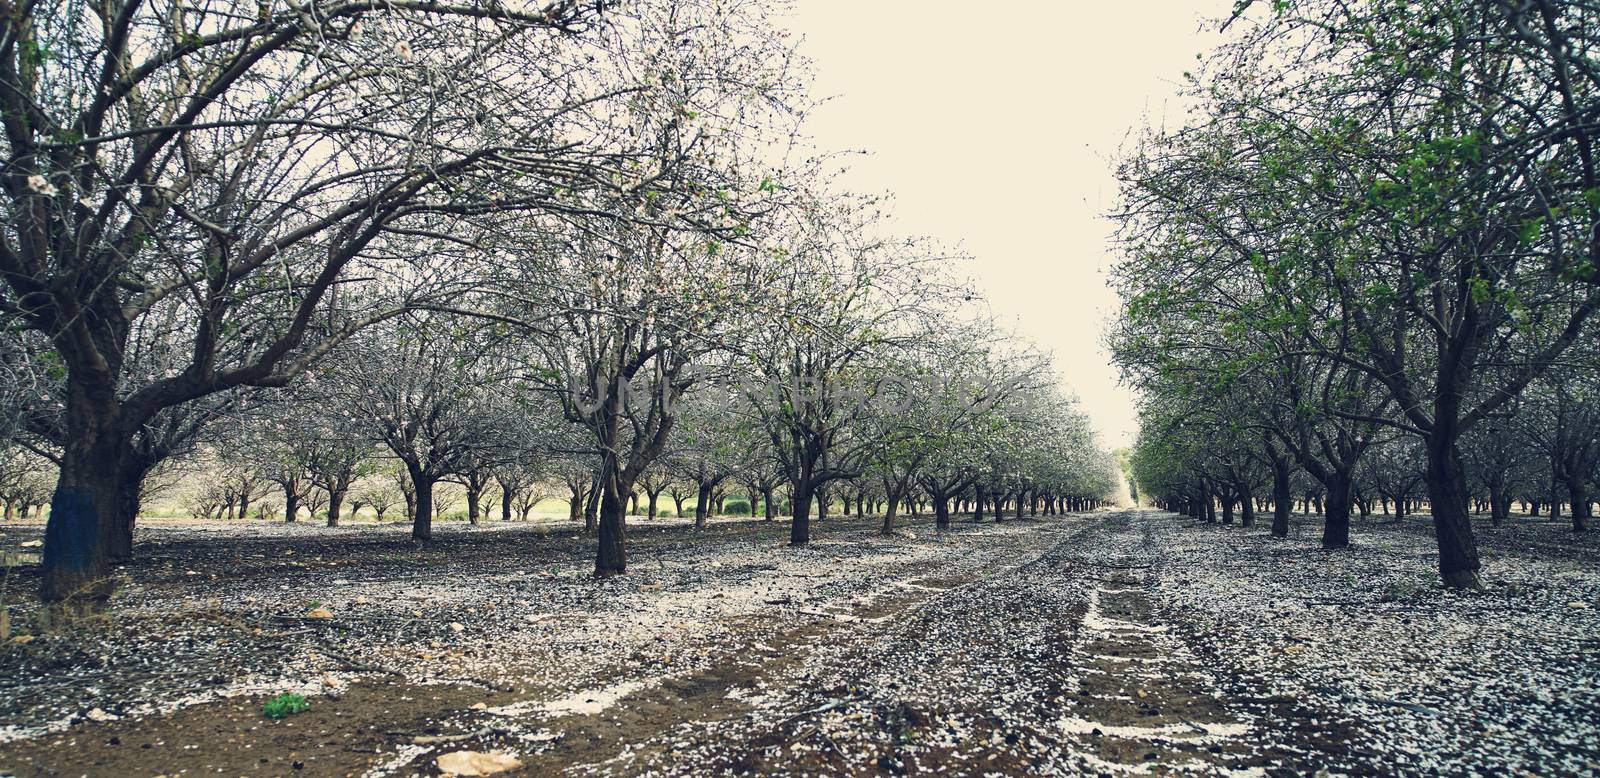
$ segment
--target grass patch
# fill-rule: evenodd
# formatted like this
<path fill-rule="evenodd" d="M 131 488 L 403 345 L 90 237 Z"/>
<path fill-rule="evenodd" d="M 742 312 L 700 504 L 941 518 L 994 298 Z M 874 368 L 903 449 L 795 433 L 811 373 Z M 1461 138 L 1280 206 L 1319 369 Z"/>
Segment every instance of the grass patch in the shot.
<path fill-rule="evenodd" d="M 263 714 L 269 718 L 280 719 L 303 712 L 309 708 L 309 703 L 303 695 L 295 694 L 282 694 L 265 702 L 262 707 Z"/>

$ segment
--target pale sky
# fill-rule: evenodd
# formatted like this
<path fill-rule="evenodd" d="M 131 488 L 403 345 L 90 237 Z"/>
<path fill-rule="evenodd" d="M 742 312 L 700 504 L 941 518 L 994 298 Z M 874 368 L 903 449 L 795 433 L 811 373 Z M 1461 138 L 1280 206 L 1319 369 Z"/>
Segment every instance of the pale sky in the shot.
<path fill-rule="evenodd" d="M 1003 321 L 1054 354 L 1065 384 L 1081 398 L 1107 446 L 1131 445 L 1137 428 L 1132 395 L 1121 386 L 1100 343 L 1105 322 L 1116 307 L 1104 277 L 1113 259 L 1108 243 L 1111 224 L 1102 217 L 1116 202 L 1112 160 L 1135 126 L 1151 121 L 1182 119 L 1177 84 L 1218 38 L 1200 29 L 1202 19 L 1228 14 L 1232 0 L 1125 0 L 1111 3 L 1027 2 L 1008 4 L 931 2 L 927 0 L 797 0 L 786 26 L 806 38 L 800 48 L 816 67 L 815 95 L 833 97 L 808 122 L 808 132 L 822 149 L 865 149 L 870 155 L 852 159 L 844 184 L 854 192 L 894 192 L 895 232 L 929 236 L 972 255 L 971 271 Z"/>

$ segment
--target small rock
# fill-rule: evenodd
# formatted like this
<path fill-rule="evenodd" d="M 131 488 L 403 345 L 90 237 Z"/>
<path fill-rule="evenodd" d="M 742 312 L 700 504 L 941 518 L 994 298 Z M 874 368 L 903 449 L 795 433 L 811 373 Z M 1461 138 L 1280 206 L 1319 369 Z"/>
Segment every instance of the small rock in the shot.
<path fill-rule="evenodd" d="M 485 776 L 520 768 L 522 764 L 520 760 L 506 754 L 495 752 L 458 751 L 440 755 L 435 762 L 440 772 L 461 776 Z"/>
<path fill-rule="evenodd" d="M 452 622 L 449 626 L 452 631 L 458 633 L 463 632 L 465 628 L 464 625 L 458 622 Z"/>
<path fill-rule="evenodd" d="M 112 714 L 108 713 L 102 709 L 97 707 L 87 712 L 86 717 L 92 721 L 101 722 L 110 721 L 119 718 Z"/>
<path fill-rule="evenodd" d="M 359 596 L 353 601 L 357 604 L 367 604 L 371 601 L 365 596 Z"/>
<path fill-rule="evenodd" d="M 1572 609 L 1589 609 L 1590 605 L 1586 602 L 1580 601 L 1573 601 L 1568 603 L 1568 607 Z"/>
<path fill-rule="evenodd" d="M 479 711 L 488 709 L 486 703 L 481 702 L 477 702 L 470 706 L 472 710 L 479 710 Z"/>
<path fill-rule="evenodd" d="M 325 620 L 334 618 L 334 614 L 325 607 L 318 607 L 309 611 L 306 615 L 307 618 L 314 619 Z"/>
<path fill-rule="evenodd" d="M 19 547 L 26 548 L 33 548 L 42 547 L 44 541 L 40 540 L 30 540 L 21 543 Z"/>

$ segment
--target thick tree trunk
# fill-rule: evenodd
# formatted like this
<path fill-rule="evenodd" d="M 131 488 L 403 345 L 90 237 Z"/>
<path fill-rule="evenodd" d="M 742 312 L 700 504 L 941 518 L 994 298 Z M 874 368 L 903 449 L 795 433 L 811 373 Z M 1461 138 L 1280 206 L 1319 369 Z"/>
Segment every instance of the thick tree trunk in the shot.
<path fill-rule="evenodd" d="M 126 443 L 113 438 L 108 431 L 77 428 L 69 418 L 69 432 L 84 436 L 68 442 L 46 525 L 42 563 L 41 598 L 55 610 L 71 617 L 100 610 L 114 588 L 110 572 L 111 551 L 127 543 L 122 536 L 131 534 L 131 515 L 137 512 L 137 490 L 129 492 L 129 461 L 133 456 Z"/>
<path fill-rule="evenodd" d="M 1569 479 L 1570 514 L 1573 532 L 1582 532 L 1587 530 L 1587 520 L 1589 516 L 1589 498 L 1584 480 L 1581 474 Z"/>
<path fill-rule="evenodd" d="M 470 524 L 475 525 L 479 522 L 481 499 L 481 489 L 473 487 L 469 484 L 466 488 L 466 495 L 468 506 L 468 516 Z"/>
<path fill-rule="evenodd" d="M 800 480 L 793 485 L 793 494 L 791 502 L 791 546 L 802 546 L 808 544 L 810 539 L 810 512 L 812 497 L 812 489 L 807 477 L 803 476 Z"/>
<path fill-rule="evenodd" d="M 648 499 L 647 506 L 647 520 L 653 521 L 657 518 L 659 492 L 647 492 Z"/>
<path fill-rule="evenodd" d="M 626 493 L 629 489 L 619 481 L 617 473 L 613 471 L 607 473 L 602 481 L 598 521 L 598 542 L 595 577 L 610 577 L 626 573 Z"/>
<path fill-rule="evenodd" d="M 775 517 L 775 510 L 772 495 L 772 489 L 768 488 L 762 490 L 761 494 L 763 505 L 764 520 L 773 521 Z"/>
<path fill-rule="evenodd" d="M 932 496 L 933 505 L 936 521 L 936 531 L 943 532 L 948 530 L 950 526 L 949 497 L 941 492 L 935 492 Z"/>
<path fill-rule="evenodd" d="M 973 522 L 981 522 L 984 517 L 986 494 L 986 490 L 981 486 L 975 488 L 975 500 Z"/>
<path fill-rule="evenodd" d="M 1231 526 L 1234 521 L 1234 501 L 1231 496 L 1223 495 L 1220 498 L 1222 505 L 1222 512 L 1221 523 L 1225 526 Z"/>
<path fill-rule="evenodd" d="M 1426 477 L 1436 538 L 1440 554 L 1440 573 L 1443 583 L 1452 588 L 1482 588 L 1479 576 L 1480 562 L 1472 526 L 1465 510 L 1467 492 L 1464 472 L 1452 435 L 1436 426 L 1426 441 L 1427 464 Z"/>
<path fill-rule="evenodd" d="M 887 536 L 893 534 L 897 508 L 901 498 L 895 491 L 889 489 L 886 508 L 883 517 L 880 533 Z"/>
<path fill-rule="evenodd" d="M 513 504 L 514 496 L 511 490 L 502 486 L 501 493 L 501 519 L 504 523 L 511 521 L 513 514 Z"/>
<path fill-rule="evenodd" d="M 335 489 L 329 491 L 329 501 L 327 511 L 327 527 L 338 527 L 341 516 L 342 505 L 345 498 L 345 490 L 341 489 Z"/>
<path fill-rule="evenodd" d="M 1325 485 L 1328 491 L 1324 501 L 1324 523 L 1322 539 L 1322 549 L 1340 549 L 1349 547 L 1350 514 L 1352 498 L 1352 483 L 1348 473 L 1334 472 Z"/>
<path fill-rule="evenodd" d="M 430 540 L 434 513 L 434 503 L 433 498 L 434 478 L 414 469 L 411 474 L 415 495 L 415 513 L 413 518 L 412 539 L 425 541 Z"/>
<path fill-rule="evenodd" d="M 1504 476 L 1499 476 L 1490 481 L 1490 495 L 1489 499 L 1491 520 L 1493 526 L 1498 527 L 1509 518 L 1511 500 L 1510 495 L 1504 484 Z"/>
<path fill-rule="evenodd" d="M 709 483 L 701 483 L 698 487 L 697 500 L 695 514 L 695 529 L 703 529 L 712 507 L 711 487 Z"/>
<path fill-rule="evenodd" d="M 285 493 L 285 500 L 284 519 L 286 523 L 291 523 L 296 522 L 299 508 L 299 495 L 295 489 L 285 487 L 284 491 Z"/>

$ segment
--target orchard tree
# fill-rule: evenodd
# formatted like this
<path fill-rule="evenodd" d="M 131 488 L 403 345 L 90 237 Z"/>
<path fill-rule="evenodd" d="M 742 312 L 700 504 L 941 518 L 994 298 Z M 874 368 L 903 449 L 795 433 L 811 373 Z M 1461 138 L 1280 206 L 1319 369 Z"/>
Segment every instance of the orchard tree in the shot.
<path fill-rule="evenodd" d="M 404 466 L 413 523 L 412 538 L 430 541 L 435 513 L 434 487 L 478 459 L 491 457 L 517 444 L 518 419 L 525 418 L 534 403 L 533 392 L 511 380 L 513 364 L 500 353 L 506 342 L 491 328 L 434 314 L 412 313 L 363 332 L 338 357 L 320 381 L 340 404 L 350 409 L 370 439 L 383 446 Z"/>
<path fill-rule="evenodd" d="M 61 473 L 47 536 L 42 594 L 51 603 L 73 598 L 94 607 L 107 595 L 107 563 L 130 524 L 142 465 L 136 437 L 164 411 L 242 386 L 287 386 L 359 329 L 421 304 L 446 304 L 457 296 L 439 268 L 452 266 L 448 255 L 414 250 L 421 241 L 470 246 L 508 212 L 602 210 L 589 196 L 664 190 L 683 183 L 667 166 L 628 153 L 634 142 L 613 120 L 671 86 L 634 77 L 627 42 L 646 20 L 695 3 L 662 0 L 600 16 L 607 3 L 556 2 L 532 9 L 488 3 L 338 2 L 273 6 L 53 0 L 16 7 L 6 18 L 0 77 L 8 230 L 0 248 L 1 309 L 8 325 L 43 334 L 65 381 Z M 159 328 L 184 356 L 157 375 L 132 369 L 138 332 Z"/>
<path fill-rule="evenodd" d="M 1420 438 L 1442 580 L 1451 587 L 1478 587 L 1480 565 L 1468 513 L 1468 481 L 1460 453 L 1461 437 L 1500 412 L 1579 338 L 1600 299 L 1594 280 L 1600 191 L 1593 186 L 1593 133 L 1584 125 L 1596 98 L 1578 52 L 1592 50 L 1593 9 L 1579 4 L 1339 2 L 1277 4 L 1271 11 L 1243 2 L 1234 20 L 1239 35 L 1194 78 L 1200 110 L 1178 131 L 1152 133 L 1123 172 L 1129 202 L 1124 223 L 1172 228 L 1164 245 L 1179 266 L 1232 282 L 1215 290 L 1243 296 L 1210 298 L 1217 307 L 1237 307 L 1239 331 L 1287 335 L 1302 344 L 1279 353 L 1312 356 L 1321 364 L 1314 376 L 1353 371 L 1386 396 L 1393 410 L 1327 406 L 1339 420 L 1389 426 Z M 1339 488 L 1329 489 L 1336 511 L 1344 502 Z"/>
<path fill-rule="evenodd" d="M 874 234 L 876 215 L 871 206 L 846 197 L 828 204 L 807 196 L 791 211 L 792 218 L 762 251 L 783 271 L 768 289 L 772 298 L 763 316 L 754 321 L 738 342 L 739 388 L 757 425 L 767 436 L 791 490 L 791 546 L 810 542 L 810 516 L 814 497 L 832 481 L 860 477 L 872 440 L 860 429 L 886 376 L 890 353 L 922 339 L 935 330 L 936 310 L 960 292 L 944 278 L 944 256 L 916 241 L 890 239 Z M 826 503 L 818 503 L 820 517 Z"/>

